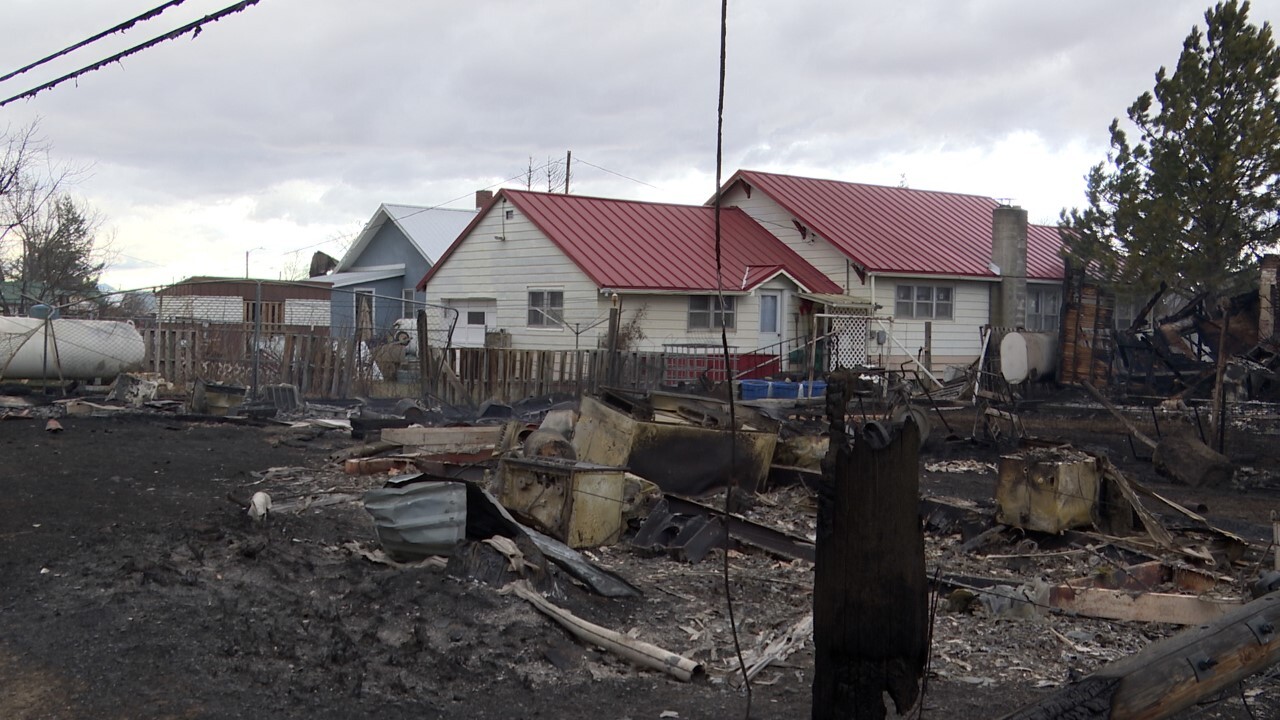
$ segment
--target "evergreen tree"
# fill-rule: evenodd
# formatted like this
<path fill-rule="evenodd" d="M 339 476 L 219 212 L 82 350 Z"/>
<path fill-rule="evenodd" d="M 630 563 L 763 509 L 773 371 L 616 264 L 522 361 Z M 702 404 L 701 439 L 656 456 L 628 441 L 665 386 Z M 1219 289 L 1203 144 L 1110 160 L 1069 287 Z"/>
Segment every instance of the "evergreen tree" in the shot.
<path fill-rule="evenodd" d="M 24 298 L 47 303 L 58 304 L 97 294 L 97 285 L 105 264 L 98 259 L 96 231 L 99 222 L 71 197 L 65 194 L 55 197 L 52 203 L 19 224 L 14 230 L 20 254 L 14 263 L 19 284 Z"/>
<path fill-rule="evenodd" d="M 1088 208 L 1062 212 L 1063 237 L 1068 256 L 1136 289 L 1149 290 L 1163 281 L 1186 295 L 1226 293 L 1239 289 L 1241 279 L 1254 269 L 1257 256 L 1273 249 L 1280 238 L 1280 199 L 1276 195 L 1280 166 L 1280 103 L 1276 92 L 1280 74 L 1280 57 L 1268 22 L 1259 27 L 1248 22 L 1249 2 L 1226 1 L 1205 11 L 1206 31 L 1192 27 L 1173 74 L 1160 67 L 1153 92 L 1144 93 L 1126 111 L 1136 137 L 1132 142 L 1118 118 L 1110 125 L 1111 151 L 1086 177 Z"/>

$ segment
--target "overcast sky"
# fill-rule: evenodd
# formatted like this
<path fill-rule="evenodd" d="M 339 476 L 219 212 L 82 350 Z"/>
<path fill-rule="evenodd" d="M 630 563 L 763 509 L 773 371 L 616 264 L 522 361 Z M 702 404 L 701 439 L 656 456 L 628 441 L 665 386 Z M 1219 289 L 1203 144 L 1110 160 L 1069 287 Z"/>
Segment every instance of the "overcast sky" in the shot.
<path fill-rule="evenodd" d="M 247 250 L 253 276 L 274 278 L 304 267 L 315 249 L 339 255 L 382 202 L 469 208 L 477 188 L 524 185 L 523 170 L 573 153 L 571 191 L 583 194 L 698 204 L 713 195 L 719 3 L 714 0 L 487 0 L 463 2 L 412 0 L 264 0 L 205 28 L 198 38 L 174 39 L 0 111 L 0 131 L 36 122 L 58 161 L 88 169 L 71 191 L 103 213 L 117 253 L 103 280 L 118 288 L 137 288 L 197 274 L 243 276 Z M 1033 221 L 1053 222 L 1061 208 L 1083 204 L 1083 174 L 1106 155 L 1108 123 L 1152 84 L 1160 65 L 1172 67 L 1193 23 L 1202 26 L 1206 0 L 1078 0 L 1053 4 L 1020 0 L 900 0 L 891 4 L 827 0 L 730 0 L 724 174 L 744 168 L 1006 198 L 1027 208 Z M 160 0 L 6 0 L 0 4 L 0 75 L 162 4 Z M 18 93 L 232 4 L 232 0 L 189 0 L 159 17 L 0 84 L 0 99 Z M 1250 10 L 1255 24 L 1280 19 L 1280 0 L 1260 0 Z"/>

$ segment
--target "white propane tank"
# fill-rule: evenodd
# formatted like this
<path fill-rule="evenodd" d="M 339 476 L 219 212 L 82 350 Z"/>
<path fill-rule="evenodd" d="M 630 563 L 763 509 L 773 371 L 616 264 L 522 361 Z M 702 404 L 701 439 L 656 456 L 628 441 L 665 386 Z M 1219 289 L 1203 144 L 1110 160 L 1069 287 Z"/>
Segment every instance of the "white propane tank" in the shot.
<path fill-rule="evenodd" d="M 1056 369 L 1057 338 L 1055 333 L 1037 333 L 1022 331 L 1008 333 L 1002 340 L 999 347 L 1001 372 L 1006 381 L 1016 384 L 1028 381 L 1034 382 L 1052 377 Z"/>
<path fill-rule="evenodd" d="M 117 321 L 62 319 L 45 320 L 27 317 L 0 317 L 0 377 L 7 379 L 77 379 L 112 378 L 121 373 L 141 369 L 145 356 L 145 342 L 133 325 Z"/>

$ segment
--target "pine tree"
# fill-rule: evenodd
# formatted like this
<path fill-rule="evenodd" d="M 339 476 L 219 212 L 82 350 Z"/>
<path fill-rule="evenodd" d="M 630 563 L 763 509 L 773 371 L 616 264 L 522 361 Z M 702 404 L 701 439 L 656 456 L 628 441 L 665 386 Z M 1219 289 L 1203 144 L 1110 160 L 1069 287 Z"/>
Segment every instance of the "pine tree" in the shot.
<path fill-rule="evenodd" d="M 1110 125 L 1111 151 L 1086 177 L 1088 207 L 1062 212 L 1063 237 L 1068 256 L 1136 289 L 1147 290 L 1163 281 L 1187 295 L 1228 293 L 1237 290 L 1260 254 L 1273 250 L 1280 237 L 1280 199 L 1276 194 L 1280 168 L 1280 101 L 1276 92 L 1280 74 L 1280 57 L 1268 22 L 1259 27 L 1248 22 L 1249 3 L 1228 0 L 1205 11 L 1206 31 L 1193 26 L 1172 75 L 1160 67 L 1153 92 L 1144 93 L 1126 111 L 1137 138 L 1132 141 L 1118 118 Z"/>

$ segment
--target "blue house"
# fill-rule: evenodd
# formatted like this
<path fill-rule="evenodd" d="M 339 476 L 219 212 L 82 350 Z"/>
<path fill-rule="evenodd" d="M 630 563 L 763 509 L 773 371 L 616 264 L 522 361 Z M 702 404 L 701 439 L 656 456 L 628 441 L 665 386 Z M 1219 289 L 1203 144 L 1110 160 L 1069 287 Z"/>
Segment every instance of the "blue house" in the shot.
<path fill-rule="evenodd" d="M 415 317 L 417 308 L 422 307 L 424 293 L 415 290 L 416 283 L 475 217 L 475 210 L 453 209 L 392 204 L 382 204 L 331 273 L 310 279 L 330 283 L 332 287 L 330 309 L 332 333 L 337 336 L 348 335 L 357 328 L 371 337 L 385 335 L 398 319 Z M 477 201 L 488 199 L 477 193 Z"/>

